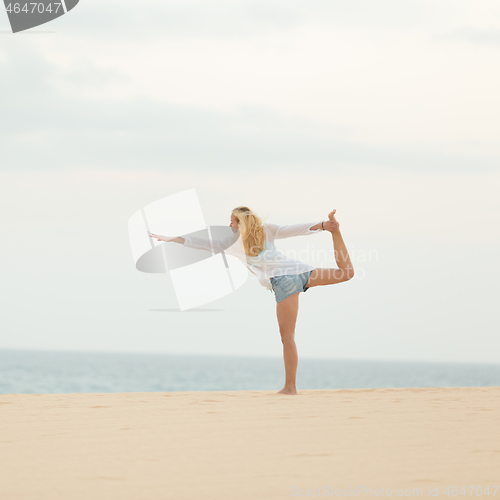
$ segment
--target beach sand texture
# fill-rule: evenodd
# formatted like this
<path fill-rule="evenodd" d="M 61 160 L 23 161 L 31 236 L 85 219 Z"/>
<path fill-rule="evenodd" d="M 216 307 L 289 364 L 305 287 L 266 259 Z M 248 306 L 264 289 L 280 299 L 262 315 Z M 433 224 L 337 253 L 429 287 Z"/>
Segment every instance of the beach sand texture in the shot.
<path fill-rule="evenodd" d="M 500 387 L 476 388 L 428 388 L 352 390 L 303 390 L 296 396 L 277 395 L 275 391 L 249 391 L 93 394 L 0 395 L 0 499 L 5 500 L 65 500 L 212 499 L 216 500 L 308 498 L 306 489 L 318 488 L 313 498 L 339 498 L 340 489 L 365 488 L 384 489 L 384 498 L 389 487 L 396 498 L 396 489 L 422 489 L 422 497 L 428 498 L 428 488 L 439 488 L 437 498 L 454 498 L 444 493 L 447 486 L 467 487 L 467 495 L 457 498 L 478 498 L 479 489 L 469 496 L 470 486 L 490 487 L 490 496 L 482 495 L 483 499 L 500 498 L 500 490 L 493 496 L 494 486 L 500 486 Z M 356 490 L 359 498 L 374 498 L 366 491 Z"/>

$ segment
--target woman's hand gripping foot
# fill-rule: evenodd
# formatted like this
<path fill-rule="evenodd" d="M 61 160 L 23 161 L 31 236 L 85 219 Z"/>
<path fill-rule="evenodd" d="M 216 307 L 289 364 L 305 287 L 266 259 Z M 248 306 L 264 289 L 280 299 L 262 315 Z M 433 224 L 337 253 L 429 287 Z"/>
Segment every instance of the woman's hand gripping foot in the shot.
<path fill-rule="evenodd" d="M 333 209 L 328 215 L 328 221 L 324 221 L 323 225 L 324 229 L 332 233 L 336 231 L 339 231 L 340 225 L 338 221 L 335 218 L 336 209 Z"/>

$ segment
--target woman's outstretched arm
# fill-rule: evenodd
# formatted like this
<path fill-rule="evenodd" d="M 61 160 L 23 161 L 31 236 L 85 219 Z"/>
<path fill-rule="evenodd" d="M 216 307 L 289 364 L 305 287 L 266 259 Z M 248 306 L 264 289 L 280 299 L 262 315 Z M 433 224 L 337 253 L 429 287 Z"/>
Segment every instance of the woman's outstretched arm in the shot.
<path fill-rule="evenodd" d="M 271 235 L 275 239 L 280 239 L 304 235 L 314 234 L 321 230 L 321 223 L 317 224 L 313 223 L 303 223 L 287 225 L 279 225 L 268 223 L 266 223 L 265 226 Z"/>
<path fill-rule="evenodd" d="M 150 234 L 151 238 L 156 238 L 158 241 L 173 242 L 184 244 L 185 240 L 183 237 L 171 237 L 159 235 L 151 233 Z"/>
<path fill-rule="evenodd" d="M 316 223 L 303 223 L 288 225 L 265 224 L 268 230 L 275 239 L 282 239 L 297 236 L 314 234 L 324 230 L 331 231 L 339 228 L 334 225 L 338 222 L 328 221 L 323 221 Z"/>
<path fill-rule="evenodd" d="M 226 250 L 238 240 L 239 233 L 234 234 L 226 238 L 220 239 L 211 239 L 196 237 L 186 233 L 184 236 L 172 237 L 158 235 L 151 233 L 151 237 L 155 238 L 159 241 L 171 242 L 175 242 L 194 249 L 205 250 L 214 253 L 218 253 Z"/>

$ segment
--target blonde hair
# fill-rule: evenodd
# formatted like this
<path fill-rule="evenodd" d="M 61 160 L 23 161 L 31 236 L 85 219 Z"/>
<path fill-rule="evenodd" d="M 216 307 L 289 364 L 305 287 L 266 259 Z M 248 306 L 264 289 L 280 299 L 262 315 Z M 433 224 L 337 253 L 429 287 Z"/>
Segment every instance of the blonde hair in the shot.
<path fill-rule="evenodd" d="M 252 256 L 258 256 L 264 249 L 265 234 L 263 226 L 262 219 L 247 207 L 241 206 L 232 210 L 232 213 L 236 219 L 243 243 L 246 254 Z"/>

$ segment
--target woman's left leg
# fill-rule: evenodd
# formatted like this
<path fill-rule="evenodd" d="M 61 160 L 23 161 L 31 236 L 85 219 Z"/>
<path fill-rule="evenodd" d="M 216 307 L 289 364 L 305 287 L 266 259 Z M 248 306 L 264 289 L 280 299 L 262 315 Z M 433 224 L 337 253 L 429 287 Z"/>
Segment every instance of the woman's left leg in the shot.
<path fill-rule="evenodd" d="M 283 345 L 283 352 L 286 378 L 284 388 L 277 393 L 282 394 L 286 394 L 293 395 L 297 394 L 296 385 L 296 374 L 298 362 L 298 354 L 294 338 L 296 321 L 298 312 L 299 298 L 299 293 L 296 293 L 278 303 L 276 307 L 277 316 L 281 338 Z"/>

